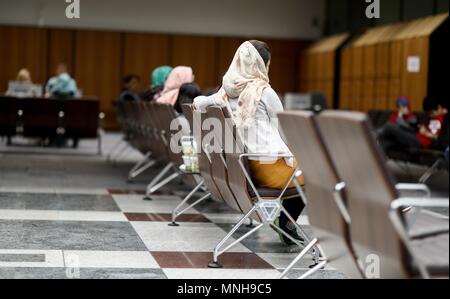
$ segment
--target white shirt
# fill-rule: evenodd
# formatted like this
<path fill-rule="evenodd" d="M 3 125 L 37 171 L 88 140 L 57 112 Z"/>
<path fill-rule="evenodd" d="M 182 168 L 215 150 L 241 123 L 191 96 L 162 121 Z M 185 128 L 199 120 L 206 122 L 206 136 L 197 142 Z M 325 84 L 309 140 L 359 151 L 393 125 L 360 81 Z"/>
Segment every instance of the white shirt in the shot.
<path fill-rule="evenodd" d="M 254 124 L 248 127 L 240 128 L 239 133 L 247 149 L 247 152 L 251 154 L 273 154 L 292 155 L 288 147 L 284 141 L 279 130 L 279 124 L 277 114 L 284 111 L 281 101 L 275 91 L 271 88 L 266 88 L 263 92 L 256 113 Z M 194 101 L 195 107 L 205 113 L 207 107 L 216 105 L 221 106 L 223 102 L 219 97 L 221 96 L 217 93 L 207 97 L 203 96 L 197 97 Z M 231 110 L 236 113 L 238 98 L 230 99 Z M 274 161 L 274 159 L 266 158 L 251 158 L 249 159 L 267 162 Z M 293 167 L 293 159 L 285 159 L 289 166 Z"/>

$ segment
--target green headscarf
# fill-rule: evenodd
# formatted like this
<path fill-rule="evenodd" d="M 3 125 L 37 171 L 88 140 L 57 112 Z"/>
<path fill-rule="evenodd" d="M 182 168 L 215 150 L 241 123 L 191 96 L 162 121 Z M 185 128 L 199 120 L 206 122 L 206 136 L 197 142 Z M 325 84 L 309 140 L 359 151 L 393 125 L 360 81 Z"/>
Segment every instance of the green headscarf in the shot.
<path fill-rule="evenodd" d="M 162 66 L 155 69 L 152 74 L 152 83 L 151 88 L 159 87 L 163 87 L 165 82 L 167 79 L 173 68 L 169 66 Z"/>

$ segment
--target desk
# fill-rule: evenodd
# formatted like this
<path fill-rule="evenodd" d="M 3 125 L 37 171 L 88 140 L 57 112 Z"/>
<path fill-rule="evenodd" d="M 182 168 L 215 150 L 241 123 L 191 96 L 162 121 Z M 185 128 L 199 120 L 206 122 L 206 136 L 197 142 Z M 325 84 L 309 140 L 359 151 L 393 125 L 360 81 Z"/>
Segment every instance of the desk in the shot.
<path fill-rule="evenodd" d="M 63 137 L 72 139 L 77 143 L 79 139 L 90 138 L 100 138 L 99 133 L 100 126 L 99 117 L 99 102 L 97 97 L 87 97 L 79 99 L 32 98 L 19 98 L 7 96 L 0 96 L 0 136 L 6 136 L 9 141 L 11 137 L 18 135 L 26 137 L 49 138 Z"/>

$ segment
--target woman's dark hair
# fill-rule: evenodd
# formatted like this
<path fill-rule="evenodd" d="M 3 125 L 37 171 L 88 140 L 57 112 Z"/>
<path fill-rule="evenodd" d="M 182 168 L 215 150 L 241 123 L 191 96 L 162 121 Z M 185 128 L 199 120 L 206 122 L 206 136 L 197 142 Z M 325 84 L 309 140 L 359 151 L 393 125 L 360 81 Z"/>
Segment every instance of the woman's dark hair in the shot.
<path fill-rule="evenodd" d="M 269 46 L 264 42 L 256 40 L 250 40 L 249 42 L 254 46 L 259 53 L 263 60 L 266 66 L 267 66 L 271 58 L 271 54 Z"/>
<path fill-rule="evenodd" d="M 436 98 L 431 96 L 427 96 L 424 100 L 423 105 L 423 111 L 428 113 L 434 110 L 438 110 L 438 109 L 441 104 Z"/>
<path fill-rule="evenodd" d="M 123 85 L 129 84 L 131 81 L 135 79 L 139 81 L 140 79 L 141 78 L 137 75 L 131 74 L 129 75 L 125 75 L 127 76 L 123 77 L 122 81 Z"/>
<path fill-rule="evenodd" d="M 192 104 L 194 99 L 199 96 L 201 95 L 201 90 L 198 84 L 194 83 L 184 83 L 180 88 L 178 97 L 174 107 L 177 112 L 182 113 L 182 105 L 185 104 Z"/>

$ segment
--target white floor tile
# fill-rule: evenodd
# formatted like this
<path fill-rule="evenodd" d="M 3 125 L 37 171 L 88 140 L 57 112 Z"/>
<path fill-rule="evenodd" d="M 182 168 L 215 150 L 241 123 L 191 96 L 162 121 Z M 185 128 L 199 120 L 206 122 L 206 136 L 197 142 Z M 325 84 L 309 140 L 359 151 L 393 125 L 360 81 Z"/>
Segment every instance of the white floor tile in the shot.
<path fill-rule="evenodd" d="M 145 269 L 152 269 L 159 268 L 158 264 L 148 251 L 140 251 L 136 252 L 130 251 L 64 251 L 64 257 L 67 267 L 94 268 L 122 268 Z"/>
<path fill-rule="evenodd" d="M 174 196 L 162 196 L 158 195 L 152 196 L 153 200 L 149 201 L 143 201 L 143 195 L 113 195 L 113 197 L 119 207 L 123 212 L 132 213 L 167 213 L 171 214 L 173 210 L 181 201 L 180 197 Z M 193 214 L 197 214 L 199 213 L 196 209 L 191 209 L 186 213 Z"/>
<path fill-rule="evenodd" d="M 222 229 L 211 223 L 184 223 L 179 227 L 169 227 L 167 222 L 132 222 L 132 225 L 147 247 L 151 251 L 163 251 L 208 252 L 212 252 L 213 250 L 226 234 Z M 245 246 L 238 244 L 229 251 L 232 252 L 250 252 Z M 229 243 L 235 240 L 234 239 L 230 239 Z"/>
<path fill-rule="evenodd" d="M 0 220 L 36 220 L 59 221 L 96 221 L 119 222 L 123 222 L 127 221 L 125 215 L 121 212 L 102 212 L 80 211 L 61 211 L 39 210 L 0 210 Z"/>
<path fill-rule="evenodd" d="M 280 272 L 276 270 L 251 270 L 229 269 L 163 269 L 164 272 L 169 279 L 252 279 L 250 280 L 259 279 L 275 279 L 279 276 Z"/>

